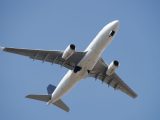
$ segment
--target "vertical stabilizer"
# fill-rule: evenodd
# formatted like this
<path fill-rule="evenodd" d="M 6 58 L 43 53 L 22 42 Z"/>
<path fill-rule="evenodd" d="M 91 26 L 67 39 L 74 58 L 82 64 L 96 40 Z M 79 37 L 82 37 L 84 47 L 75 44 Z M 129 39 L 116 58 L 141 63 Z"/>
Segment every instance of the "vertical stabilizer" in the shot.
<path fill-rule="evenodd" d="M 47 87 L 47 91 L 50 96 L 56 88 L 57 87 L 51 84 L 50 83 Z"/>

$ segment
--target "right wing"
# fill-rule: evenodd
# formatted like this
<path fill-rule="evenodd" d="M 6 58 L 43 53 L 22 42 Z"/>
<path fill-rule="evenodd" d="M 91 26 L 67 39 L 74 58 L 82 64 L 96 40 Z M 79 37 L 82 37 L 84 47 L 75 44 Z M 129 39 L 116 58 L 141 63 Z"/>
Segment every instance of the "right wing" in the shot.
<path fill-rule="evenodd" d="M 106 73 L 108 66 L 104 61 L 102 58 L 100 59 L 99 60 L 93 69 L 93 70 L 90 71 L 89 76 L 93 77 L 102 81 L 102 82 L 106 82 L 105 83 L 109 85 L 107 86 L 111 86 L 115 89 L 118 89 L 123 92 L 127 94 L 129 96 L 133 98 L 136 98 L 137 96 L 137 94 L 125 83 L 123 81 L 116 73 L 114 73 L 110 76 L 109 77 Z"/>
<path fill-rule="evenodd" d="M 27 57 L 34 59 L 32 60 L 37 60 L 46 61 L 52 63 L 58 64 L 67 68 L 73 70 L 76 65 L 78 64 L 85 54 L 85 52 L 75 52 L 71 57 L 66 60 L 62 59 L 62 57 L 63 51 L 55 51 L 49 50 L 51 51 L 45 50 L 37 50 L 29 49 L 15 48 L 1 47 L 1 50 L 7 52 L 13 53 L 25 56 L 29 56 Z"/>

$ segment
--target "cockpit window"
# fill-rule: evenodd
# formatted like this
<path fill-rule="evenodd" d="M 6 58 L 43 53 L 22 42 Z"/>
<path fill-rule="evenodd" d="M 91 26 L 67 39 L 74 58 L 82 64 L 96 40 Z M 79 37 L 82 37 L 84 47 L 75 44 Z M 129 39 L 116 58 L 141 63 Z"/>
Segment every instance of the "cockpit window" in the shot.
<path fill-rule="evenodd" d="M 109 36 L 109 37 L 113 37 L 115 33 L 115 31 L 114 30 L 110 31 Z"/>

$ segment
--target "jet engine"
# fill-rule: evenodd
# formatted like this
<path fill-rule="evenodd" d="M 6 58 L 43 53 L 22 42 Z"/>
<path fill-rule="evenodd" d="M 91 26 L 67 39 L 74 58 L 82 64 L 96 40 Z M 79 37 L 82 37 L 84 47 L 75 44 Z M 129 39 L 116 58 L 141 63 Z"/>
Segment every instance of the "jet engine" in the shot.
<path fill-rule="evenodd" d="M 70 44 L 64 51 L 62 57 L 65 61 L 66 60 L 74 54 L 75 50 L 75 45 L 74 44 Z"/>
<path fill-rule="evenodd" d="M 112 61 L 108 66 L 108 70 L 107 68 L 106 74 L 110 76 L 111 75 L 112 75 L 119 66 L 119 62 L 116 60 Z"/>

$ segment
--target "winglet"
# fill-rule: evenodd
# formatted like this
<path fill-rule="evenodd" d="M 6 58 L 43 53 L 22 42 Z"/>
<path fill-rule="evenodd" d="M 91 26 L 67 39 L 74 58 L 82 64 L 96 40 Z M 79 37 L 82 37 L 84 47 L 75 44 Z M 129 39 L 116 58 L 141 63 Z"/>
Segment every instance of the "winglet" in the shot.
<path fill-rule="evenodd" d="M 0 46 L 0 51 L 2 51 L 6 48 L 5 47 Z"/>

